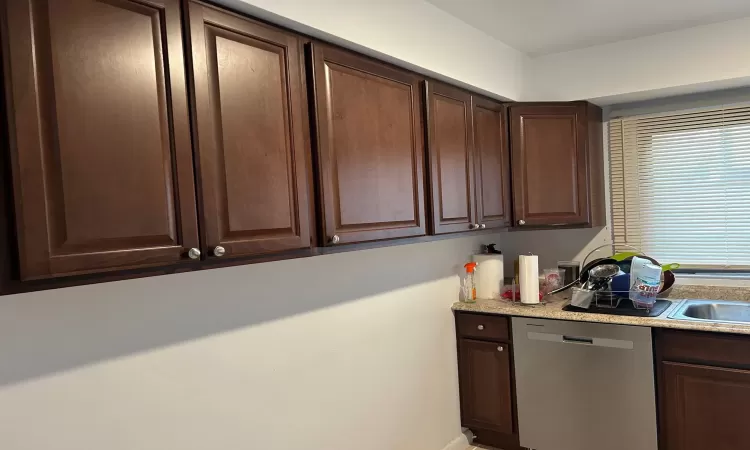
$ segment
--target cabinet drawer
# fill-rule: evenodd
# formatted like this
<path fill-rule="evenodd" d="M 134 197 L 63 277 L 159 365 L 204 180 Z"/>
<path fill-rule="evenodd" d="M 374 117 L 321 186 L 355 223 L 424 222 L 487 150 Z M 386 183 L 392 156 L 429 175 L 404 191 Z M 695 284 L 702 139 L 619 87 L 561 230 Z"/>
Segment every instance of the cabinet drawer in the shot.
<path fill-rule="evenodd" d="M 457 313 L 456 323 L 458 336 L 469 337 L 480 339 L 503 340 L 510 341 L 508 317 L 489 315 L 465 313 Z"/>
<path fill-rule="evenodd" d="M 703 363 L 709 365 L 750 368 L 750 336 L 731 335 L 707 332 L 699 332 L 668 330 L 659 330 L 657 337 L 657 347 L 660 351 L 662 360 Z"/>

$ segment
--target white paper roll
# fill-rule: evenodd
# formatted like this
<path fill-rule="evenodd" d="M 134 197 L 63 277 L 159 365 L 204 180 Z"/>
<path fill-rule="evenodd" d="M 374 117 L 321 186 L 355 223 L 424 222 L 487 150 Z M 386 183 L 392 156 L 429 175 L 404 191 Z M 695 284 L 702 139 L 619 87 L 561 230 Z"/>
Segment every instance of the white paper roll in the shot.
<path fill-rule="evenodd" d="M 519 285 L 521 297 L 521 302 L 525 304 L 535 304 L 539 303 L 539 280 L 538 259 L 538 255 L 519 255 Z"/>
<path fill-rule="evenodd" d="M 504 278 L 504 263 L 502 254 L 477 254 L 473 256 L 473 261 L 478 263 L 477 274 L 476 272 L 477 282 L 477 297 L 483 299 L 496 299 L 500 297 Z"/>

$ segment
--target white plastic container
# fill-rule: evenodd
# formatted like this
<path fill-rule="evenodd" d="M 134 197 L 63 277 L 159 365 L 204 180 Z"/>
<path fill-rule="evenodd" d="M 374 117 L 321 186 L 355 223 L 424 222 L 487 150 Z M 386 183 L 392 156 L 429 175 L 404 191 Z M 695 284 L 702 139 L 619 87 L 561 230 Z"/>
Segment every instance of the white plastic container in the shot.
<path fill-rule="evenodd" d="M 661 274 L 662 270 L 660 266 L 652 264 L 649 260 L 642 258 L 634 257 L 632 261 L 630 274 L 631 278 L 629 297 L 636 309 L 651 309 L 655 303 L 661 284 Z"/>
<path fill-rule="evenodd" d="M 504 263 L 502 254 L 496 254 L 484 253 L 473 255 L 473 260 L 479 264 L 476 276 L 477 278 L 477 297 L 481 299 L 497 299 L 501 296 L 504 277 Z"/>

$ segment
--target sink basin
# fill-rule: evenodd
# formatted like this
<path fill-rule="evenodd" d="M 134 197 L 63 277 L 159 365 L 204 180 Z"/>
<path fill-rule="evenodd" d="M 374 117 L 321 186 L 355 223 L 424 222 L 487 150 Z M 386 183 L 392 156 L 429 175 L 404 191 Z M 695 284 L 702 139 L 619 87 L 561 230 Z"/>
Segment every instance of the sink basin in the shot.
<path fill-rule="evenodd" d="M 731 301 L 693 300 L 687 300 L 672 313 L 668 317 L 672 319 L 704 321 L 716 322 L 739 323 L 745 323 L 750 324 L 750 303 Z"/>

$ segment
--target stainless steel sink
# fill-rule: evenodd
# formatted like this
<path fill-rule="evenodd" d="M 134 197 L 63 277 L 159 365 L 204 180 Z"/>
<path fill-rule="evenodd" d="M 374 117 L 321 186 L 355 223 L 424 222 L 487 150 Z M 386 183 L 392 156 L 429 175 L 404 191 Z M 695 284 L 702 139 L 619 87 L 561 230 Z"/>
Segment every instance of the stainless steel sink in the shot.
<path fill-rule="evenodd" d="M 740 323 L 750 323 L 750 303 L 735 301 L 692 300 L 687 300 L 667 317 L 674 319 L 713 322 Z"/>

